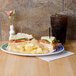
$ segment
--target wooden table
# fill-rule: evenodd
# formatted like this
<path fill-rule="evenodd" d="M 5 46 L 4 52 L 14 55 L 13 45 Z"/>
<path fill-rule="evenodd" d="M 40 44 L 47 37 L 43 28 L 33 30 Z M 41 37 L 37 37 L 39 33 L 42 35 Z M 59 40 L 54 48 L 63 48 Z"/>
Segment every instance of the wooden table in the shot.
<path fill-rule="evenodd" d="M 36 57 L 26 57 L 13 55 L 5 53 L 4 52 L 0 50 L 0 76 L 76 76 L 76 54 L 74 54 L 74 55 L 63 58 L 56 60 L 48 62 L 42 60 Z M 67 41 L 65 47 L 65 49 L 76 53 L 76 42 L 75 40 L 73 41 Z M 5 42 L 0 42 L 0 46 L 1 45 L 4 43 L 7 43 Z"/>

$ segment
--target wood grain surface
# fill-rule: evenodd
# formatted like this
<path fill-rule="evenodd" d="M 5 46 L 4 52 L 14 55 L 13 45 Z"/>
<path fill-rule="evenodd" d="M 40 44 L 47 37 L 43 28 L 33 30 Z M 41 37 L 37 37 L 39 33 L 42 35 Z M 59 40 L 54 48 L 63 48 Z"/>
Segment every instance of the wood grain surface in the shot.
<path fill-rule="evenodd" d="M 0 76 L 76 76 L 76 54 L 63 58 L 48 62 L 42 60 L 36 57 L 29 57 L 19 56 L 8 54 L 0 50 Z M 65 49 L 69 51 L 69 50 L 76 53 L 76 45 L 75 47 L 76 43 L 76 40 L 72 41 L 71 39 L 71 41 L 67 41 L 65 45 Z M 6 42 L 2 41 L 4 42 L 0 42 L 0 46 L 5 43 L 8 43 Z"/>

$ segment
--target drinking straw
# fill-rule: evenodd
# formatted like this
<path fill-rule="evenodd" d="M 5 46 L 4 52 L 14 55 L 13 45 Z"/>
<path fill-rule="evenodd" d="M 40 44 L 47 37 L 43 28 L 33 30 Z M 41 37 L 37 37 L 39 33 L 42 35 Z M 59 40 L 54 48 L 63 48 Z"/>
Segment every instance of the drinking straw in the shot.
<path fill-rule="evenodd" d="M 51 2 L 52 1 L 48 0 L 48 11 L 50 16 L 51 14 L 52 13 L 50 8 L 51 6 L 50 7 Z M 49 37 L 49 39 L 52 34 L 52 32 L 51 28 L 52 30 L 51 26 L 51 24 L 48 30 L 48 33 Z M 51 19 L 50 20 L 51 22 Z"/>
<path fill-rule="evenodd" d="M 50 37 L 50 30 L 51 28 L 49 26 L 49 39 Z"/>

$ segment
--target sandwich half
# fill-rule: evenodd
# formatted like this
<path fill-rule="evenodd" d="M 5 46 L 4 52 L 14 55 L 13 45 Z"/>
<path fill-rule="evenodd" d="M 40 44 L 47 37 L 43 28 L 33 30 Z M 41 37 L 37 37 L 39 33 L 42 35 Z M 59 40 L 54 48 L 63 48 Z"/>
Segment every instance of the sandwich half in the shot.
<path fill-rule="evenodd" d="M 29 41 L 33 39 L 33 36 L 28 34 L 22 33 L 18 33 L 14 35 L 11 35 L 10 39 L 10 43 L 16 42 L 14 43 L 20 42 Z"/>
<path fill-rule="evenodd" d="M 41 40 L 39 40 L 39 43 L 46 47 L 48 47 L 49 51 L 52 52 L 58 49 L 59 47 L 60 45 L 61 47 L 61 43 L 58 43 L 61 41 L 57 40 L 56 39 L 56 38 L 51 36 L 50 39 L 48 36 L 45 36 L 41 37 Z"/>

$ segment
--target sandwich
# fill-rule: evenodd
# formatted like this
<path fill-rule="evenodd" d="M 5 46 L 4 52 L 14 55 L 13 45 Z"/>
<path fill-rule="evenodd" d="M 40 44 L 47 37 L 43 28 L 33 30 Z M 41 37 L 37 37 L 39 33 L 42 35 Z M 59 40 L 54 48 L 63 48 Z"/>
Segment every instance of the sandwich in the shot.
<path fill-rule="evenodd" d="M 33 39 L 33 36 L 28 34 L 22 33 L 18 33 L 14 35 L 11 35 L 10 40 L 9 39 L 10 43 L 16 42 L 15 43 L 19 42 L 30 41 Z"/>
<path fill-rule="evenodd" d="M 59 47 L 60 46 L 61 46 L 60 40 L 56 40 L 56 38 L 52 36 L 49 38 L 48 36 L 44 36 L 40 38 L 42 39 L 38 41 L 40 42 L 39 43 L 46 47 L 49 47 L 47 48 L 51 51 L 49 52 L 52 52 L 58 49 Z"/>

